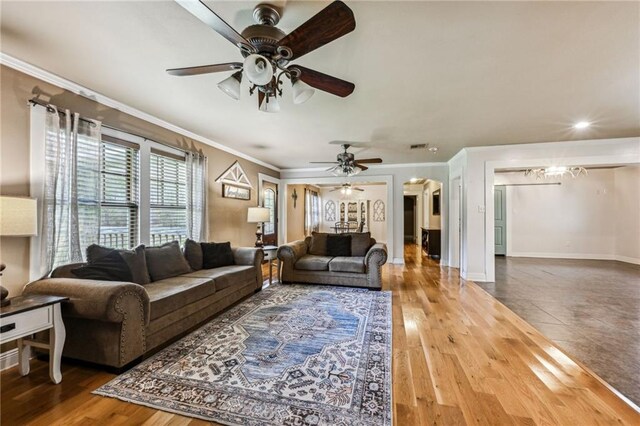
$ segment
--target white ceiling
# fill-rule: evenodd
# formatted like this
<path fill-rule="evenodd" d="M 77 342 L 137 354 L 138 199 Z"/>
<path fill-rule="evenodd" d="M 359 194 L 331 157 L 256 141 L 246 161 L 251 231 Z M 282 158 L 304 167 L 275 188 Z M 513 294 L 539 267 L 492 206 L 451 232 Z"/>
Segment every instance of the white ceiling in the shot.
<path fill-rule="evenodd" d="M 182 78 L 166 75 L 165 68 L 235 61 L 241 58 L 236 48 L 172 1 L 110 2 L 1 1 L 1 51 L 59 75 L 136 108 L 272 164 L 285 168 L 310 167 L 308 160 L 333 160 L 339 147 L 327 145 L 332 140 L 371 142 L 375 147 L 354 149 L 362 156 L 381 156 L 387 164 L 447 160 L 463 147 L 580 139 L 640 136 L 640 2 L 347 2 L 356 15 L 356 31 L 303 57 L 298 63 L 356 83 L 355 93 L 344 99 L 320 92 L 303 105 L 292 105 L 287 86 L 279 115 L 257 112 L 257 100 L 248 96 L 248 87 L 239 103 L 230 99 L 215 87 L 226 73 Z M 238 31 L 251 24 L 251 11 L 257 2 L 206 2 Z M 288 33 L 329 2 L 288 1 L 279 27 Z M 426 143 L 440 147 L 438 154 L 407 149 L 413 143 Z M 594 125 L 584 131 L 572 130 L 573 122 L 589 119 Z"/>

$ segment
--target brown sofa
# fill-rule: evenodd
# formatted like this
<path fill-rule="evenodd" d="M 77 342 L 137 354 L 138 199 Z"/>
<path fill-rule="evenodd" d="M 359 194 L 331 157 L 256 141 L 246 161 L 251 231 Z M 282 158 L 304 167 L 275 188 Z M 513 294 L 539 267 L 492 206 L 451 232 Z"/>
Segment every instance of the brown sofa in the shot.
<path fill-rule="evenodd" d="M 73 278 L 71 271 L 81 264 L 65 265 L 54 270 L 49 278 L 30 283 L 25 287 L 24 294 L 44 294 L 66 296 L 71 299 L 63 305 L 62 313 L 67 334 L 63 354 L 67 357 L 118 368 L 126 365 L 174 338 L 183 334 L 214 315 L 242 299 L 260 290 L 263 284 L 261 267 L 263 251 L 253 248 L 233 248 L 234 265 L 199 270 L 141 285 L 128 282 L 99 281 Z"/>
<path fill-rule="evenodd" d="M 382 285 L 381 267 L 387 262 L 387 249 L 385 244 L 378 243 L 367 233 L 356 233 L 350 234 L 353 239 L 351 256 L 327 256 L 326 242 L 321 241 L 329 234 L 323 233 L 313 233 L 313 235 L 301 240 L 286 244 L 278 248 L 277 257 L 281 262 L 281 278 L 283 283 L 310 283 L 361 287 L 380 290 Z"/>

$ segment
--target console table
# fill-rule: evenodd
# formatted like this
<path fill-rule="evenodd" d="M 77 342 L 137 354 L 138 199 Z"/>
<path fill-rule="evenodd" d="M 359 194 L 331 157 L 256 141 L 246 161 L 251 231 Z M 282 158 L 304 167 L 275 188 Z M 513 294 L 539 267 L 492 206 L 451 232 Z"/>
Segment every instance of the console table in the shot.
<path fill-rule="evenodd" d="M 19 371 L 22 376 L 26 376 L 30 370 L 31 347 L 50 350 L 49 365 L 50 378 L 56 384 L 60 383 L 62 379 L 60 368 L 61 358 L 66 334 L 61 314 L 61 302 L 69 299 L 65 297 L 38 295 L 11 297 L 11 304 L 0 308 L 0 345 L 17 339 L 19 362 Z M 44 330 L 49 330 L 49 343 L 32 339 L 31 335 Z"/>
<path fill-rule="evenodd" d="M 421 228 L 422 234 L 422 248 L 429 257 L 435 257 L 440 258 L 441 252 L 441 230 L 437 229 L 428 229 L 423 227 Z"/>
<path fill-rule="evenodd" d="M 277 252 L 278 246 L 267 245 L 262 247 L 262 250 L 264 254 L 264 261 L 268 262 L 269 268 L 269 284 L 272 284 L 272 275 L 273 262 L 278 260 L 277 258 Z M 277 264 L 278 265 L 277 272 L 277 278 L 279 281 L 280 271 L 280 265 L 279 260 Z"/>

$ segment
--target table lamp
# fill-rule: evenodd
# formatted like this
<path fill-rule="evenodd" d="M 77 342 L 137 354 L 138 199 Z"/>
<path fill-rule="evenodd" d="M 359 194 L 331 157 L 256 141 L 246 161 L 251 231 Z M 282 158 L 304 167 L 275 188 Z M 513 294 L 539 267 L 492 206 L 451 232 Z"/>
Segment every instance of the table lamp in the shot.
<path fill-rule="evenodd" d="M 37 235 L 37 200 L 35 199 L 16 197 L 0 196 L 0 236 L 5 237 L 11 236 L 18 237 L 33 236 Z M 0 306 L 8 306 L 11 300 L 7 299 L 8 292 L 4 287 L 0 286 Z M 0 264 L 0 277 L 4 268 L 4 264 Z"/>
<path fill-rule="evenodd" d="M 247 222 L 250 223 L 257 223 L 256 240 L 255 247 L 263 247 L 264 244 L 262 238 L 262 223 L 270 221 L 270 209 L 262 207 L 248 207 Z"/>

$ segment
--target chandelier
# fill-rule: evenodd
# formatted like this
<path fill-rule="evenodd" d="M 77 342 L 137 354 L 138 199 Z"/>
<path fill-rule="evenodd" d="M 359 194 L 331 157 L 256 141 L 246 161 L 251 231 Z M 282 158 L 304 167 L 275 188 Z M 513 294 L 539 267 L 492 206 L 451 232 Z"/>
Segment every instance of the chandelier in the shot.
<path fill-rule="evenodd" d="M 306 102 L 315 93 L 314 89 L 300 79 L 300 70 L 294 67 L 288 68 L 279 67 L 278 63 L 258 54 L 251 54 L 246 57 L 242 68 L 250 83 L 249 92 L 251 96 L 257 91 L 260 111 L 267 112 L 280 112 L 278 97 L 282 97 L 282 84 L 285 77 L 292 82 L 292 96 L 294 104 L 300 104 Z M 239 70 L 219 83 L 218 88 L 237 101 L 240 97 L 241 85 L 243 71 Z"/>
<path fill-rule="evenodd" d="M 542 168 L 526 169 L 524 173 L 525 176 L 534 176 L 538 179 L 545 178 L 563 178 L 568 175 L 569 175 L 573 178 L 577 177 L 581 175 L 586 175 L 588 174 L 587 170 L 583 167 L 550 166 L 552 167 Z"/>
<path fill-rule="evenodd" d="M 361 167 L 354 163 L 346 162 L 348 163 L 339 164 L 335 166 L 328 169 L 327 171 L 333 175 L 339 177 L 344 176 L 349 177 L 354 176 L 358 174 L 363 170 Z"/>

